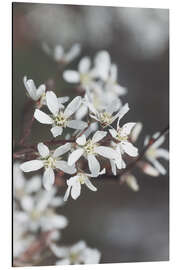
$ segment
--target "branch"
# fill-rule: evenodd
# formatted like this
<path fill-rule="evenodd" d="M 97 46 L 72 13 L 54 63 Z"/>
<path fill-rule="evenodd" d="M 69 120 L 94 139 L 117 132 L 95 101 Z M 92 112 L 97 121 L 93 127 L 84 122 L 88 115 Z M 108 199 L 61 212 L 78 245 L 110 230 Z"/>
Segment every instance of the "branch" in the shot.
<path fill-rule="evenodd" d="M 148 149 L 161 137 L 165 135 L 169 132 L 169 124 L 167 127 L 162 130 L 157 138 L 153 138 L 153 135 L 150 139 L 148 143 L 143 149 L 142 151 L 136 159 L 128 164 L 125 169 L 124 169 L 117 175 L 116 176 L 111 174 L 107 175 L 103 175 L 101 176 L 102 178 L 107 176 L 107 178 L 108 176 L 107 181 L 111 175 L 111 180 L 117 181 L 118 179 L 119 181 L 119 177 L 125 174 L 133 169 L 136 165 L 144 156 Z"/>

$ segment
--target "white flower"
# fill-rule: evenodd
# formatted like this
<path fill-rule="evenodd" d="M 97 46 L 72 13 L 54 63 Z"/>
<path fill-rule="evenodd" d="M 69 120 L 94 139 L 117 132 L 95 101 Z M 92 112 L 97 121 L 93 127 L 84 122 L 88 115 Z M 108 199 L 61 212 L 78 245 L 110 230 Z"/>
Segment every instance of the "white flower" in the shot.
<path fill-rule="evenodd" d="M 43 176 L 43 186 L 44 186 L 46 190 L 50 190 L 53 185 L 55 180 L 55 175 L 53 170 L 58 169 L 68 174 L 73 174 L 77 171 L 76 170 L 74 166 L 69 166 L 66 161 L 61 160 L 60 156 L 61 156 L 70 150 L 71 146 L 70 142 L 65 144 L 65 145 L 59 147 L 52 153 L 51 153 L 46 145 L 42 143 L 38 143 L 37 147 L 40 157 L 41 158 L 25 162 L 20 166 L 21 170 L 25 172 L 35 171 L 40 169 L 44 167 L 45 169 Z"/>
<path fill-rule="evenodd" d="M 116 98 L 119 96 L 125 95 L 127 92 L 126 88 L 119 85 L 117 81 L 117 66 L 114 64 L 112 64 L 110 68 L 110 73 L 105 84 L 105 91 L 109 92 L 112 96 L 113 94 L 115 99 Z"/>
<path fill-rule="evenodd" d="M 78 67 L 78 71 L 72 70 L 68 70 L 64 71 L 63 76 L 64 80 L 65 80 L 70 83 L 76 83 L 80 84 L 83 88 L 88 89 L 92 87 L 94 83 L 94 80 L 97 76 L 96 70 L 94 69 L 90 69 L 91 65 L 91 61 L 89 57 L 83 57 L 79 63 Z"/>
<path fill-rule="evenodd" d="M 71 166 L 77 162 L 83 154 L 88 161 L 88 165 L 90 170 L 93 177 L 97 177 L 99 175 L 100 171 L 100 164 L 96 157 L 98 155 L 102 156 L 109 159 L 118 159 L 118 154 L 115 150 L 110 147 L 105 146 L 101 146 L 97 143 L 101 140 L 107 135 L 107 132 L 101 131 L 96 131 L 92 138 L 93 139 L 86 140 L 86 136 L 84 134 L 76 139 L 76 142 L 78 146 L 77 149 L 70 154 L 68 160 L 68 165 Z"/>
<path fill-rule="evenodd" d="M 65 110 L 63 105 L 61 104 L 56 96 L 52 91 L 48 91 L 46 94 L 46 100 L 48 108 L 52 114 L 53 115 L 49 115 L 45 113 L 38 109 L 35 110 L 34 116 L 36 120 L 43 124 L 47 124 L 52 125 L 51 132 L 54 137 L 56 137 L 62 134 L 63 130 L 63 128 L 70 127 L 68 128 L 79 129 L 83 129 L 87 127 L 87 123 L 83 121 L 77 120 L 71 120 L 71 116 L 75 113 L 81 104 L 81 97 L 79 96 L 75 97 L 67 106 Z"/>
<path fill-rule="evenodd" d="M 81 52 L 81 48 L 80 44 L 77 43 L 72 46 L 69 50 L 70 51 L 65 52 L 63 47 L 61 45 L 57 45 L 53 48 L 49 47 L 46 43 L 43 43 L 42 46 L 43 50 L 49 55 L 57 62 L 69 63 L 75 59 L 80 53 Z"/>
<path fill-rule="evenodd" d="M 19 222 L 18 221 L 14 219 L 13 222 L 13 258 L 18 258 L 21 254 L 25 252 L 26 249 L 32 244 L 35 239 L 35 236 L 31 234 L 27 234 L 27 229 L 24 225 L 23 223 Z M 16 210 L 12 210 L 14 211 L 14 216 L 16 216 Z"/>
<path fill-rule="evenodd" d="M 70 178 L 67 182 L 68 187 L 64 197 L 64 201 L 66 201 L 68 198 L 70 193 L 71 193 L 71 197 L 75 200 L 80 196 L 81 190 L 81 185 L 84 184 L 91 190 L 93 191 L 97 191 L 97 188 L 94 186 L 92 184 L 89 179 L 89 178 L 93 176 L 90 174 L 88 174 L 81 172 L 75 176 Z M 100 173 L 99 171 L 99 175 L 101 175 L 105 173 L 105 169 L 103 169 Z"/>
<path fill-rule="evenodd" d="M 97 121 L 99 121 L 103 127 L 105 127 L 112 124 L 118 117 L 120 119 L 128 112 L 129 108 L 129 107 L 127 103 L 120 109 L 119 108 L 119 99 L 112 101 L 104 110 L 99 112 L 95 107 L 93 104 L 94 103 L 89 102 L 87 103 L 89 108 L 92 113 L 90 116 Z M 114 116 L 113 113 L 117 111 L 118 109 L 118 111 Z"/>
<path fill-rule="evenodd" d="M 166 174 L 166 170 L 163 166 L 157 159 L 160 158 L 164 158 L 165 160 L 169 160 L 169 153 L 166 149 L 160 148 L 158 147 L 160 146 L 164 143 L 165 139 L 165 136 L 161 136 L 157 141 L 152 144 L 153 145 L 149 147 L 145 154 L 145 156 L 147 159 L 147 160 L 151 162 L 151 163 L 160 174 L 164 175 Z M 144 143 L 145 147 L 148 144 L 149 140 L 149 136 L 147 136 Z M 157 133 L 152 137 L 156 138 L 158 137 L 160 133 Z"/>
<path fill-rule="evenodd" d="M 115 148 L 115 150 L 118 154 L 118 159 L 111 159 L 110 162 L 111 167 L 112 171 L 112 172 L 115 176 L 117 173 L 116 166 L 118 169 L 122 169 L 126 168 L 126 165 L 123 159 L 122 158 L 122 153 L 120 148 L 119 145 L 113 142 L 111 142 L 111 145 L 114 150 Z"/>
<path fill-rule="evenodd" d="M 39 229 L 43 231 L 47 231 L 55 229 L 62 229 L 66 227 L 68 222 L 67 221 L 67 220 L 64 216 L 56 214 L 54 211 L 54 208 L 63 205 L 63 199 L 60 197 L 55 197 L 56 189 L 52 187 L 51 191 L 42 190 L 34 195 L 35 196 L 26 196 L 21 202 L 21 204 L 22 210 L 16 210 L 14 214 L 14 218 L 16 222 L 21 222 L 26 229 L 35 232 Z"/>
<path fill-rule="evenodd" d="M 41 187 L 41 180 L 40 176 L 36 175 L 33 176 L 27 181 L 21 169 L 20 168 L 20 164 L 17 162 L 16 162 L 13 167 L 13 194 L 14 198 L 20 200 L 27 195 L 31 194 L 31 193 L 39 191 Z"/>
<path fill-rule="evenodd" d="M 33 80 L 32 79 L 28 79 L 28 81 L 26 75 L 23 79 L 25 87 L 29 96 L 35 101 L 39 101 L 40 99 L 40 103 L 43 104 L 44 102 L 46 87 L 44 84 L 41 84 L 37 89 L 36 86 Z"/>
<path fill-rule="evenodd" d="M 126 153 L 127 154 L 130 156 L 135 157 L 138 155 L 138 150 L 135 146 L 134 148 L 133 144 L 129 141 L 129 137 L 132 129 L 135 125 L 137 123 L 128 123 L 124 124 L 121 128 L 119 125 L 119 123 L 122 117 L 123 114 L 124 117 L 124 114 L 129 110 L 124 110 L 121 116 L 119 116 L 117 124 L 117 130 L 113 129 L 109 129 L 109 131 L 112 137 L 117 141 L 118 147 L 119 147 L 122 154 Z"/>
<path fill-rule="evenodd" d="M 103 50 L 104 51 L 99 51 L 96 55 L 94 59 L 94 63 L 97 76 L 99 78 L 103 81 L 106 82 L 109 76 L 110 67 L 111 65 L 111 61 L 109 53 L 107 51 Z"/>
<path fill-rule="evenodd" d="M 61 259 L 56 262 L 56 265 L 61 265 L 80 264 L 96 264 L 100 262 L 101 254 L 97 249 L 93 249 L 88 247 L 84 241 L 79 241 L 79 242 L 69 247 L 64 246 L 60 247 L 59 247 L 55 244 L 53 244 L 50 246 L 53 253 L 59 258 Z"/>

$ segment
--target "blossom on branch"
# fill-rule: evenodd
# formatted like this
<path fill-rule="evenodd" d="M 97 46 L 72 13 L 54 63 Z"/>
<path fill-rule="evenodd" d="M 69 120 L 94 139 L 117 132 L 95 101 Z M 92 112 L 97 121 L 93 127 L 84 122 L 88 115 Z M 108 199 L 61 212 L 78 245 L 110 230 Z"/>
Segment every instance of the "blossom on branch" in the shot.
<path fill-rule="evenodd" d="M 76 170 L 74 166 L 69 166 L 66 161 L 61 160 L 61 156 L 69 151 L 71 147 L 71 143 L 66 143 L 65 145 L 61 146 L 58 147 L 55 151 L 51 152 L 48 147 L 44 144 L 40 142 L 37 146 L 39 154 L 39 158 L 34 160 L 28 161 L 23 163 L 20 167 L 22 171 L 27 172 L 35 171 L 40 169 L 43 168 L 45 169 L 43 176 L 43 185 L 46 190 L 50 190 L 54 184 L 55 178 L 54 169 L 58 169 L 68 174 L 73 174 L 77 171 Z"/>
<path fill-rule="evenodd" d="M 60 247 L 55 244 L 51 244 L 50 249 L 51 247 L 52 252 L 60 259 L 56 262 L 56 265 L 61 265 L 80 264 L 95 264 L 99 263 L 101 257 L 101 253 L 96 249 L 89 248 L 84 241 L 79 241 L 79 242 L 69 247 L 65 246 L 62 246 Z"/>
<path fill-rule="evenodd" d="M 165 160 L 169 160 L 169 153 L 166 149 L 162 148 L 158 148 L 164 143 L 165 139 L 165 136 L 161 136 L 158 140 L 153 143 L 152 146 L 149 147 L 145 154 L 146 159 L 152 164 L 157 172 L 163 175 L 167 174 L 166 173 L 166 170 L 162 164 L 156 159 L 160 158 L 164 158 Z M 145 147 L 148 143 L 150 138 L 147 136 L 144 143 Z M 158 138 L 158 137 L 160 133 L 158 132 L 156 133 L 155 133 L 153 137 L 154 139 Z"/>
<path fill-rule="evenodd" d="M 87 123 L 83 121 L 79 120 L 71 120 L 71 116 L 75 113 L 81 104 L 82 100 L 80 96 L 75 97 L 67 106 L 64 110 L 64 105 L 60 102 L 56 96 L 52 91 L 48 91 L 46 94 L 46 100 L 48 108 L 52 115 L 49 115 L 45 113 L 38 109 L 35 110 L 34 116 L 36 120 L 43 124 L 47 124 L 52 125 L 51 132 L 54 138 L 62 134 L 64 128 L 68 127 L 74 129 L 83 129 L 87 127 Z"/>
<path fill-rule="evenodd" d="M 77 149 L 70 154 L 68 160 L 68 165 L 71 166 L 77 162 L 80 158 L 82 156 L 84 156 L 88 161 L 89 170 L 90 170 L 93 177 L 97 177 L 99 175 L 100 171 L 100 164 L 97 158 L 95 157 L 99 155 L 108 159 L 118 159 L 118 154 L 115 150 L 110 147 L 106 146 L 102 146 L 98 143 L 107 135 L 107 132 L 101 131 L 96 131 L 92 138 L 92 139 L 87 140 L 85 135 L 84 134 L 76 139 L 77 147 Z"/>
<path fill-rule="evenodd" d="M 40 100 L 40 104 L 41 102 L 43 105 L 44 101 L 46 88 L 45 84 L 41 84 L 37 89 L 36 86 L 33 80 L 31 79 L 27 79 L 26 75 L 23 79 L 24 84 L 27 91 L 27 93 L 31 99 L 32 99 L 37 102 L 38 101 Z"/>
<path fill-rule="evenodd" d="M 80 172 L 76 175 L 67 180 L 67 183 L 68 187 L 64 197 L 64 201 L 67 201 L 68 198 L 70 193 L 71 193 L 71 197 L 75 200 L 80 196 L 81 190 L 81 185 L 84 184 L 92 191 L 97 191 L 97 188 L 93 185 L 89 179 L 91 177 L 93 177 L 93 175 L 84 173 L 82 172 Z M 103 169 L 100 173 L 99 171 L 99 175 L 105 174 L 105 169 Z"/>

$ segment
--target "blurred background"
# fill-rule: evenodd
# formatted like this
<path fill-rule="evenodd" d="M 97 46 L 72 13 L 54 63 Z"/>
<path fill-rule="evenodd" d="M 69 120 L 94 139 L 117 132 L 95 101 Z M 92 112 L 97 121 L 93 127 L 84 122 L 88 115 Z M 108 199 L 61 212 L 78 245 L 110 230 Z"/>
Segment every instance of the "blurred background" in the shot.
<path fill-rule="evenodd" d="M 13 3 L 13 137 L 15 141 L 19 140 L 21 129 L 23 107 L 27 99 L 23 82 L 24 74 L 34 80 L 37 86 L 45 82 L 57 73 L 57 65 L 42 49 L 42 43 L 45 42 L 53 46 L 60 44 L 68 49 L 75 43 L 80 43 L 82 47 L 82 54 L 67 68 L 76 69 L 80 58 L 86 55 L 93 57 L 98 50 L 107 50 L 118 67 L 118 80 L 121 85 L 128 88 L 128 95 L 122 98 L 124 102 L 128 102 L 131 109 L 125 120 L 134 122 L 138 121 L 142 122 L 144 127 L 139 139 L 139 149 L 141 149 L 145 134 L 152 134 L 165 128 L 169 121 L 169 11 L 160 9 L 83 6 Z M 140 188 L 140 192 L 134 192 L 126 186 L 121 186 L 113 182 L 96 181 L 98 192 L 94 193 L 85 188 L 77 201 L 70 200 L 61 211 L 69 220 L 69 226 L 63 231 L 61 243 L 72 244 L 81 239 L 85 239 L 89 246 L 98 248 L 102 253 L 101 263 L 109 263 L 168 260 L 169 256 L 169 179 L 168 175 L 154 178 L 134 170 L 133 174 L 137 177 Z M 47 127 L 35 122 L 30 142 L 36 143 L 52 137 L 47 131 Z M 64 82 L 59 71 L 59 76 L 54 90 L 58 96 L 68 95 L 74 96 L 73 88 Z M 164 146 L 168 149 L 168 140 Z M 168 164 L 161 162 L 168 168 Z M 62 187 L 62 194 L 66 190 Z M 47 265 L 53 261 L 43 263 Z"/>

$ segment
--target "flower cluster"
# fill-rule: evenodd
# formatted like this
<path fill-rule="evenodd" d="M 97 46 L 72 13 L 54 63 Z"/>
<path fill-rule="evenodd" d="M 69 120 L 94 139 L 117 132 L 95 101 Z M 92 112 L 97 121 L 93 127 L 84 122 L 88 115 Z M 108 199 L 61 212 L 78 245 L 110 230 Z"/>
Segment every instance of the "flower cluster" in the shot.
<path fill-rule="evenodd" d="M 13 186 L 14 190 L 13 195 L 13 203 L 14 207 L 13 216 L 13 257 L 16 266 L 21 266 L 21 263 L 28 265 L 42 260 L 41 255 L 42 250 L 36 250 L 36 247 L 41 243 L 42 248 L 48 250 L 49 254 L 53 254 L 60 259 L 55 264 L 99 263 L 101 255 L 97 249 L 92 249 L 87 246 L 83 240 L 69 247 L 59 246 L 56 245 L 55 241 L 61 242 L 62 230 L 67 227 L 68 223 L 67 218 L 59 213 L 60 208 L 64 205 L 63 197 L 57 196 L 57 187 L 52 187 L 50 191 L 47 191 L 41 187 L 41 179 L 39 175 L 35 175 L 27 180 L 19 167 L 19 163 L 14 163 L 14 173 Z M 43 237 L 38 243 L 38 236 Z M 31 254 L 31 258 L 27 258 L 27 254 Z M 58 212 L 55 211 L 58 207 Z M 44 242 L 41 240 L 44 239 Z"/>
<path fill-rule="evenodd" d="M 41 141 L 29 148 L 25 144 L 25 151 L 19 155 L 25 161 L 14 165 L 14 247 L 14 259 L 23 256 L 25 250 L 33 244 L 38 233 L 47 235 L 44 242 L 58 259 L 57 264 L 99 263 L 101 255 L 99 251 L 88 247 L 83 240 L 72 246 L 59 246 L 54 242 L 60 240 L 62 231 L 68 224 L 67 218 L 56 212 L 56 208 L 62 207 L 70 196 L 75 200 L 81 195 L 81 186 L 84 185 L 92 191 L 98 191 L 94 183 L 96 178 L 106 175 L 116 176 L 120 183 L 125 182 L 133 191 L 139 191 L 139 186 L 136 178 L 129 170 L 129 165 L 134 164 L 144 173 L 153 176 L 164 175 L 166 170 L 157 159 L 162 158 L 169 160 L 168 151 L 158 147 L 164 142 L 165 137 L 158 133 L 151 137 L 147 136 L 144 143 L 145 150 L 142 156 L 135 144 L 142 129 L 142 124 L 133 122 L 123 122 L 130 109 L 128 103 L 122 102 L 122 97 L 127 94 L 127 89 L 118 83 L 118 69 L 116 64 L 112 62 L 110 55 L 107 51 L 99 51 L 92 61 L 87 55 L 81 59 L 76 70 L 67 69 L 62 72 L 62 78 L 73 86 L 78 95 L 71 100 L 69 96 L 60 96 L 51 89 L 46 84 L 42 84 L 37 88 L 33 80 L 25 76 L 23 80 L 27 95 L 34 104 L 33 118 L 30 124 L 35 120 L 40 124 L 50 126 L 51 139 L 45 142 Z M 59 64 L 67 65 L 80 54 L 80 45 L 76 44 L 67 52 L 59 45 L 51 49 L 47 44 L 43 44 L 43 50 Z M 61 187 L 64 179 L 67 186 L 64 198 L 57 195 L 58 190 L 57 177 L 61 177 Z M 32 176 L 27 181 L 25 173 L 39 171 L 39 173 Z"/>
<path fill-rule="evenodd" d="M 77 96 L 70 101 L 68 97 L 57 97 L 53 91 L 48 89 L 42 84 L 37 90 L 33 81 L 24 78 L 24 83 L 30 97 L 35 101 L 37 105 L 41 104 L 41 106 L 36 106 L 34 113 L 34 117 L 39 123 L 51 126 L 50 132 L 54 138 L 63 136 L 63 131 L 67 129 L 66 134 L 72 129 L 75 131 L 72 134 L 68 133 L 69 141 L 55 149 L 50 150 L 47 145 L 41 142 L 37 144 L 37 151 L 36 159 L 24 162 L 20 167 L 24 172 L 35 171 L 44 168 L 43 181 L 43 185 L 46 190 L 50 190 L 54 185 L 55 173 L 61 172 L 73 175 L 67 181 L 67 190 L 64 199 L 66 201 L 70 194 L 74 200 L 80 196 L 81 184 L 85 184 L 92 191 L 98 190 L 91 182 L 90 178 L 94 178 L 106 173 L 107 166 L 103 160 L 109 161 L 112 173 L 117 176 L 117 170 L 121 170 L 126 168 L 126 158 L 135 158 L 139 155 L 137 147 L 133 145 L 138 136 L 138 130 L 139 124 L 131 122 L 121 125 L 121 122 L 129 110 L 129 105 L 122 103 L 121 96 L 127 94 L 127 89 L 118 83 L 117 69 L 117 65 L 112 62 L 108 51 L 100 51 L 95 56 L 93 60 L 86 56 L 81 59 L 78 65 L 78 70 L 65 70 L 62 75 L 65 81 L 69 83 L 74 84 L 77 89 L 83 90 L 83 96 Z M 146 156 L 153 166 L 149 165 L 143 166 L 143 171 L 146 172 L 150 171 L 156 175 L 160 173 L 164 174 L 165 170 L 156 159 L 158 157 L 164 157 L 168 159 L 167 151 L 157 150 L 158 141 L 146 152 Z M 59 54 L 59 61 L 64 52 L 61 47 L 56 47 L 54 52 L 56 62 Z M 126 182 L 129 184 L 136 181 L 129 174 L 125 174 Z M 79 52 L 77 45 L 70 50 L 75 51 L 73 59 Z M 41 109 L 41 107 L 48 108 L 49 114 Z M 46 52 L 51 50 L 46 46 Z M 60 159 L 63 154 L 65 160 Z M 135 186 L 133 190 L 139 190 Z"/>

